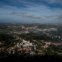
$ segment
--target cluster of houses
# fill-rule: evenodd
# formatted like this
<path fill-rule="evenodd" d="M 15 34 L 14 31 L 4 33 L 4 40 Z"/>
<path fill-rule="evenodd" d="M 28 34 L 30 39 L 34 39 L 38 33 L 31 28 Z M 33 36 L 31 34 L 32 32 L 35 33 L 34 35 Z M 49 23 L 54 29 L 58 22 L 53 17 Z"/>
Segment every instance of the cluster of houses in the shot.
<path fill-rule="evenodd" d="M 33 43 L 29 42 L 31 41 L 23 40 L 22 42 L 18 42 L 13 46 L 8 48 L 7 51 L 9 54 L 21 53 L 19 54 L 23 53 L 34 54 L 35 54 L 33 50 L 34 50 L 35 47 L 34 47 Z"/>
<path fill-rule="evenodd" d="M 43 42 L 46 44 L 42 47 L 45 48 L 47 48 L 51 45 L 55 46 L 59 46 L 62 45 L 62 43 L 58 42 Z"/>
<path fill-rule="evenodd" d="M 35 46 L 34 42 L 32 42 L 22 39 L 22 42 L 18 42 L 13 45 L 14 46 L 9 47 L 5 50 L 6 49 L 2 47 L 0 48 L 0 52 L 1 52 L 5 51 L 4 52 L 6 51 L 8 54 L 13 54 L 18 53 L 16 54 L 20 53 L 18 54 L 25 54 L 23 53 L 33 55 L 37 54 L 35 52 L 37 49 L 36 44 Z M 51 45 L 59 46 L 62 45 L 62 43 L 56 43 L 44 41 L 43 43 L 45 44 L 43 46 L 41 45 L 45 50 L 47 48 Z M 1 44 L 1 43 L 0 42 L 0 44 Z"/>

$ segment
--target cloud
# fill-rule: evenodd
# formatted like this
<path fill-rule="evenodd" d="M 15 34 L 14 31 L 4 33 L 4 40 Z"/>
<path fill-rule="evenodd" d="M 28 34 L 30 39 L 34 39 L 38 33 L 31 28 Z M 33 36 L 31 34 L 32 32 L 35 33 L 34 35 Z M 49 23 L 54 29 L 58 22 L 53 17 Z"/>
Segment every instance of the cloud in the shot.
<path fill-rule="evenodd" d="M 62 5 L 62 0 L 45 0 L 51 3 L 56 3 L 60 4 L 61 3 Z"/>
<path fill-rule="evenodd" d="M 52 8 L 48 5 L 49 6 L 45 5 L 44 1 L 45 3 L 46 1 L 50 3 L 52 2 L 53 3 L 62 3 L 57 1 L 61 1 L 62 1 L 62 0 L 59 0 L 55 1 L 57 0 L 52 1 L 54 0 L 43 0 L 45 1 L 41 0 L 8 0 L 10 1 L 6 0 L 7 1 L 11 4 L 7 4 L 7 2 L 3 5 L 0 7 L 0 22 L 24 22 L 29 23 L 27 22 L 32 23 L 59 23 L 57 22 L 61 23 L 62 21 L 62 16 L 61 18 L 62 12 L 62 8 L 58 8 L 56 7 Z M 37 3 L 41 3 L 42 4 L 37 4 Z M 12 5 L 11 3 L 12 1 Z M 3 1 L 4 1 L 5 0 L 3 0 Z M 25 7 L 24 8 L 24 6 L 25 6 Z M 1 21 L 2 20 L 4 21 Z"/>

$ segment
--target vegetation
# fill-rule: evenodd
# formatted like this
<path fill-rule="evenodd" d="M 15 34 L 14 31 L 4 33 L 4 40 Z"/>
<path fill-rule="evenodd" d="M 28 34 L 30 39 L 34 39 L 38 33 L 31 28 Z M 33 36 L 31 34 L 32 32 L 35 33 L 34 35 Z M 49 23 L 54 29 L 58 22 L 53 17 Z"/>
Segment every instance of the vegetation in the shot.
<path fill-rule="evenodd" d="M 7 47 L 11 45 L 12 45 L 15 40 L 16 39 L 12 36 L 14 35 L 10 35 L 5 33 L 0 33 L 0 42 L 1 42 L 5 45 L 3 46 L 7 46 Z"/>
<path fill-rule="evenodd" d="M 34 32 L 34 30 L 30 31 L 29 29 L 29 33 L 13 34 L 15 33 L 13 32 L 19 32 L 24 30 L 26 29 L 22 29 L 20 25 L 16 25 L 15 28 L 12 24 L 8 29 L 8 26 L 4 25 L 5 26 L 0 26 L 0 42 L 4 44 L 2 45 L 0 45 L 0 49 L 2 47 L 6 49 L 7 48 L 12 47 L 14 45 L 14 41 L 15 43 L 22 42 L 22 40 L 20 38 L 24 39 L 29 41 L 35 45 L 36 45 L 36 50 L 33 49 L 33 50 L 36 54 L 45 55 L 58 55 L 58 54 L 62 55 L 62 45 L 58 46 L 52 45 L 50 45 L 46 48 L 42 47 L 46 45 L 45 44 L 44 42 L 48 41 L 46 42 L 59 42 L 57 43 L 62 42 L 62 28 L 59 27 L 61 26 L 55 26 L 49 25 L 51 26 L 47 25 L 48 26 L 44 25 L 40 25 L 37 27 L 41 29 L 42 27 L 42 29 L 47 28 L 49 28 L 54 27 L 58 29 L 57 31 L 50 31 L 43 33 L 42 31 L 40 32 L 41 31 Z M 27 25 L 29 24 L 25 25 L 25 27 L 31 27 L 32 26 L 33 28 L 34 25 Z M 16 47 L 16 54 L 14 55 L 17 55 L 18 54 L 17 49 Z M 44 33 L 49 33 L 49 37 L 47 34 Z M 24 53 L 23 51 L 23 55 L 26 55 Z M 10 32 L 11 32 L 11 33 L 10 34 Z M 55 38 L 55 36 L 56 36 L 56 37 Z M 59 38 L 59 36 L 60 36 L 60 37 Z M 34 40 L 35 40 L 35 41 L 34 42 Z M 43 40 L 43 41 L 42 42 L 42 40 Z M 5 51 L 5 50 L 4 49 L 4 51 Z M 19 53 L 20 53 L 20 52 L 19 51 Z M 2 54 L 3 54 L 3 53 L 2 52 Z"/>

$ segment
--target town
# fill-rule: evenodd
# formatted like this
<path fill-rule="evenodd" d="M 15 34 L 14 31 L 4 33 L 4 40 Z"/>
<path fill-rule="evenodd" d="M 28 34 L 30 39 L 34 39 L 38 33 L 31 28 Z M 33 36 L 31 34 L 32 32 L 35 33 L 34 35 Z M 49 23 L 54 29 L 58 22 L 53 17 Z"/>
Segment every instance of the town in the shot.
<path fill-rule="evenodd" d="M 4 24 L 0 25 L 0 56 L 16 55 L 23 55 L 27 56 L 42 55 L 40 56 L 45 55 L 62 55 L 62 25 L 49 25 L 45 24 L 47 25 L 43 24 L 20 24 L 16 25 L 18 24 L 13 25 L 15 24 L 11 25 L 13 24 L 7 25 L 2 25 Z"/>

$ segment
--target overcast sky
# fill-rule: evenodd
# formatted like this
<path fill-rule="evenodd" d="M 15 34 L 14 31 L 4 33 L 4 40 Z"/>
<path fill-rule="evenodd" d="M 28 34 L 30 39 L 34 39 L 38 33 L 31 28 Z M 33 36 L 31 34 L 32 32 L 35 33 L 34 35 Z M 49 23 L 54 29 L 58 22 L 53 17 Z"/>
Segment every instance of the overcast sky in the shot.
<path fill-rule="evenodd" d="M 10 22 L 17 23 L 15 22 L 29 23 L 62 23 L 62 0 L 0 0 L 0 22 Z"/>

